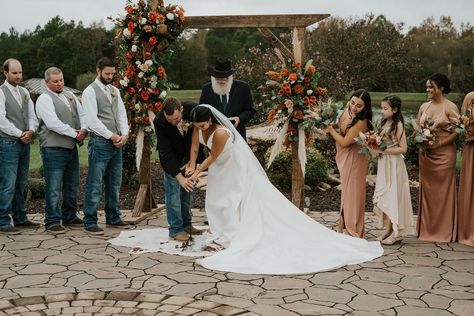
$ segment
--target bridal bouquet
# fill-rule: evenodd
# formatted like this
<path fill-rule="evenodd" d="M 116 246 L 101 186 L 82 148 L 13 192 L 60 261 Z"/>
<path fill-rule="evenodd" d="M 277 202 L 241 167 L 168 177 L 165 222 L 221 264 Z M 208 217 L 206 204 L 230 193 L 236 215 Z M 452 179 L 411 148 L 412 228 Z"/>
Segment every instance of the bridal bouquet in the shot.
<path fill-rule="evenodd" d="M 432 119 L 428 117 L 421 126 L 415 118 L 411 122 L 414 129 L 413 133 L 408 138 L 408 142 L 414 144 L 415 146 L 423 151 L 427 151 L 431 145 L 432 146 L 436 140 L 436 134 L 437 130 Z"/>
<path fill-rule="evenodd" d="M 355 142 L 360 146 L 361 146 L 360 153 L 369 154 L 373 150 L 384 151 L 388 146 L 388 142 L 386 134 L 382 129 L 376 129 L 374 130 L 368 131 L 364 133 L 360 132 L 358 137 L 354 138 Z"/>

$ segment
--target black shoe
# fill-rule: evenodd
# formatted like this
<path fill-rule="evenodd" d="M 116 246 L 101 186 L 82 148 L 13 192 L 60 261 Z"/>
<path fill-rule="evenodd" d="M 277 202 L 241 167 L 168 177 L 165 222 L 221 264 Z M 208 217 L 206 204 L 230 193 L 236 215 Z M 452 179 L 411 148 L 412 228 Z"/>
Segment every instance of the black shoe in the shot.
<path fill-rule="evenodd" d="M 12 226 L 7 226 L 5 227 L 0 227 L 0 233 L 8 234 L 11 235 L 20 234 L 21 232 L 20 230 Z"/>
<path fill-rule="evenodd" d="M 119 222 L 112 224 L 106 224 L 107 227 L 126 227 L 130 226 L 130 225 L 122 220 L 119 221 Z"/>
<path fill-rule="evenodd" d="M 29 220 L 25 221 L 27 222 L 21 223 L 16 223 L 13 225 L 17 228 L 38 228 L 42 225 L 39 223 L 33 222 Z"/>
<path fill-rule="evenodd" d="M 98 235 L 102 235 L 104 234 L 104 230 L 98 226 L 96 225 L 94 226 L 84 228 L 85 231 L 91 234 Z"/>
<path fill-rule="evenodd" d="M 70 227 L 79 227 L 83 226 L 83 220 L 77 217 L 75 219 L 69 222 L 65 223 L 63 221 L 63 226 Z"/>
<path fill-rule="evenodd" d="M 46 232 L 54 234 L 61 234 L 66 232 L 66 229 L 62 226 L 58 224 L 59 225 L 55 225 L 49 228 L 45 229 L 45 233 Z"/>

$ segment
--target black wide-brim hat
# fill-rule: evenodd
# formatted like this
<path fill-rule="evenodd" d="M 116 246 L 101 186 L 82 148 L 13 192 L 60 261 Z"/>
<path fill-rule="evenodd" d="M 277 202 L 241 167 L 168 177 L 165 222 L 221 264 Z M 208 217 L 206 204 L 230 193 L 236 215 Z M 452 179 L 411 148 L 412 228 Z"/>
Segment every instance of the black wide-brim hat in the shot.
<path fill-rule="evenodd" d="M 218 59 L 216 62 L 215 66 L 209 65 L 208 66 L 208 74 L 216 78 L 224 78 L 228 77 L 234 73 L 234 69 L 232 69 L 231 65 L 231 61 L 227 59 Z"/>

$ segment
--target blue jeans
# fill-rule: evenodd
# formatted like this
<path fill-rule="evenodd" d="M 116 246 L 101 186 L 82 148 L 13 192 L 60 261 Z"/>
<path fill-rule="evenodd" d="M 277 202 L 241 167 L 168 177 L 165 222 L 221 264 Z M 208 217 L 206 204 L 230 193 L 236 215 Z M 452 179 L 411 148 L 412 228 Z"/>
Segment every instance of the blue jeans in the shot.
<path fill-rule="evenodd" d="M 119 205 L 119 201 L 122 173 L 122 149 L 114 146 L 111 141 L 96 136 L 92 136 L 89 141 L 88 146 L 89 152 L 88 161 L 89 165 L 85 191 L 84 206 L 84 227 L 89 228 L 97 225 L 97 208 L 101 197 L 102 185 L 104 182 L 105 198 L 105 212 L 107 224 L 115 224 L 121 221 Z"/>
<path fill-rule="evenodd" d="M 14 224 L 23 224 L 28 220 L 25 205 L 25 189 L 27 184 L 29 168 L 30 154 L 30 145 L 22 143 L 18 140 L 6 138 L 0 138 L 0 227 L 7 227 L 11 226 L 10 212 Z"/>
<path fill-rule="evenodd" d="M 41 147 L 41 154 L 43 162 L 43 172 L 46 183 L 45 196 L 45 228 L 48 229 L 56 225 L 59 225 L 61 220 L 65 224 L 69 223 L 76 219 L 77 207 L 77 197 L 79 189 L 79 163 L 77 147 L 71 149 L 55 147 Z M 59 207 L 59 201 L 62 193 L 63 200 L 62 207 Z"/>
<path fill-rule="evenodd" d="M 190 211 L 192 196 L 192 192 L 188 192 L 182 188 L 176 178 L 164 172 L 164 179 L 165 201 L 167 215 L 167 219 L 169 226 L 169 236 L 173 237 L 182 232 L 191 226 L 191 216 Z"/>

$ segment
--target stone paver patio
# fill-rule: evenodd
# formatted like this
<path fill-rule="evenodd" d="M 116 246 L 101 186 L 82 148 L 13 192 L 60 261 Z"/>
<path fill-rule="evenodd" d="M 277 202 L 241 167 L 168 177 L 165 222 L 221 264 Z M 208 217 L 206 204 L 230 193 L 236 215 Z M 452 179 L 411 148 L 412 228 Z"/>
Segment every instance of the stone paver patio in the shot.
<path fill-rule="evenodd" d="M 464 315 L 474 315 L 474 248 L 454 243 L 432 243 L 420 242 L 415 237 L 406 238 L 401 245 L 386 246 L 384 256 L 373 261 L 322 273 L 290 276 L 248 275 L 210 271 L 194 264 L 194 258 L 157 253 L 129 254 L 130 248 L 112 246 L 105 241 L 116 236 L 121 230 L 106 228 L 106 236 L 89 236 L 81 228 L 70 230 L 65 234 L 54 236 L 39 230 L 26 230 L 20 235 L 0 235 L 0 315 L 235 315 Z M 330 212 L 309 212 L 311 216 L 331 228 L 335 225 L 338 214 Z M 161 212 L 140 223 L 137 228 L 166 226 L 165 214 Z M 375 219 L 369 214 L 366 220 L 367 238 L 372 239 L 380 232 L 375 229 Z M 194 222 L 201 225 L 205 219 L 202 211 L 194 210 Z"/>

